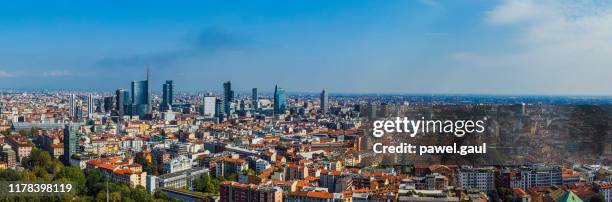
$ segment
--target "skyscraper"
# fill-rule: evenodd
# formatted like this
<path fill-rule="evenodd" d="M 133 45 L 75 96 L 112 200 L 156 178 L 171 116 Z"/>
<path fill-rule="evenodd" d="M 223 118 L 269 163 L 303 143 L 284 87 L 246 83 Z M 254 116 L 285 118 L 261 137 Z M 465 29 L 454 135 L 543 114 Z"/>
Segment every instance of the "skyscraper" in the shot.
<path fill-rule="evenodd" d="M 147 79 L 142 81 L 132 81 L 131 86 L 131 95 L 132 101 L 131 103 L 134 108 L 132 114 L 136 114 L 141 118 L 147 117 L 145 115 L 150 115 L 152 110 L 151 101 L 151 93 L 149 83 L 149 73 L 147 69 Z"/>
<path fill-rule="evenodd" d="M 327 114 L 328 112 L 329 107 L 328 98 L 328 92 L 327 94 L 326 90 L 323 90 L 320 95 L 320 105 L 321 111 L 323 114 Z"/>
<path fill-rule="evenodd" d="M 76 117 L 76 98 L 74 94 L 70 94 L 69 99 L 69 115 L 71 119 L 75 119 Z"/>
<path fill-rule="evenodd" d="M 224 102 L 220 99 L 216 99 L 215 102 L 215 117 L 218 118 L 219 121 L 223 121 L 225 117 L 225 114 L 223 110 L 223 104 Z"/>
<path fill-rule="evenodd" d="M 216 97 L 211 94 L 210 94 L 203 96 L 202 105 L 202 112 L 205 117 L 211 117 L 215 116 L 216 110 L 216 105 L 215 107 L 216 101 Z"/>
<path fill-rule="evenodd" d="M 105 113 L 110 114 L 110 113 L 112 110 L 114 106 L 113 104 L 114 102 L 113 103 L 114 98 L 111 96 L 107 97 L 104 97 L 103 104 L 103 109 Z"/>
<path fill-rule="evenodd" d="M 77 141 L 76 133 L 77 131 L 77 127 L 79 126 L 68 124 L 66 124 L 64 128 L 64 160 L 64 164 L 69 165 L 70 165 L 70 157 L 74 154 L 76 153 Z"/>
<path fill-rule="evenodd" d="M 228 81 L 224 83 L 223 82 L 224 94 L 224 111 L 227 116 L 230 116 L 232 111 L 231 110 L 231 106 L 234 100 L 234 92 L 231 87 L 231 83 L 232 82 Z"/>
<path fill-rule="evenodd" d="M 286 98 L 285 92 L 283 88 L 278 87 L 278 85 L 275 85 L 274 96 L 274 114 L 284 114 L 285 112 L 287 103 Z"/>
<path fill-rule="evenodd" d="M 258 89 L 256 88 L 252 88 L 252 104 L 253 110 L 257 110 L 259 108 L 259 104 Z"/>
<path fill-rule="evenodd" d="M 94 101 L 93 94 L 90 93 L 87 98 L 88 100 L 87 99 L 88 109 L 88 117 L 91 118 L 93 116 L 94 112 L 94 108 L 95 106 Z"/>
<path fill-rule="evenodd" d="M 162 102 L 160 108 L 161 111 L 165 111 L 169 109 L 172 106 L 173 102 L 173 81 L 171 80 L 166 80 L 165 84 L 163 84 L 162 89 L 163 89 L 162 96 Z"/>
<path fill-rule="evenodd" d="M 116 89 L 116 105 L 115 107 L 117 111 L 117 114 L 120 116 L 126 115 L 126 108 L 128 104 L 128 102 L 131 102 L 130 99 L 129 95 L 126 91 L 122 89 L 118 89 L 117 91 Z"/>

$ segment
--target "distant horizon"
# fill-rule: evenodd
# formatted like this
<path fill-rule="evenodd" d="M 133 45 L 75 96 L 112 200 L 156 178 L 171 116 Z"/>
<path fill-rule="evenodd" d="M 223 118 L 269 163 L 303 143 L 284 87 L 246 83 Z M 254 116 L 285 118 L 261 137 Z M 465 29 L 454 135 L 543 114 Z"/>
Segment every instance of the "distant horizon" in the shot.
<path fill-rule="evenodd" d="M 364 92 L 333 92 L 326 89 L 330 96 L 353 96 L 351 95 L 360 96 L 447 96 L 470 97 L 474 96 L 505 97 L 505 98 L 512 97 L 576 97 L 587 98 L 591 97 L 596 98 L 612 98 L 612 94 L 519 94 L 504 94 L 482 93 L 399 93 L 401 92 L 395 93 L 392 92 L 388 93 Z M 49 89 L 45 90 L 35 89 L 12 89 L 0 88 L 0 93 L 6 93 L 13 91 L 12 93 L 109 93 L 113 94 L 118 89 L 110 90 L 85 90 L 63 89 Z M 175 94 L 181 94 L 196 95 L 211 92 L 217 96 L 222 95 L 222 89 L 217 89 L 209 91 L 202 90 L 200 91 L 184 91 L 174 89 Z M 285 88 L 287 95 L 295 95 L 299 94 L 308 95 L 319 95 L 322 91 L 312 92 L 289 91 Z M 245 96 L 251 95 L 250 89 L 248 90 L 241 90 L 233 89 L 238 95 Z M 258 88 L 258 94 L 263 95 L 273 95 L 273 87 L 271 91 L 262 91 L 262 88 Z M 162 91 L 160 90 L 152 90 L 152 94 L 161 95 Z M 129 91 L 129 88 L 120 88 Z"/>

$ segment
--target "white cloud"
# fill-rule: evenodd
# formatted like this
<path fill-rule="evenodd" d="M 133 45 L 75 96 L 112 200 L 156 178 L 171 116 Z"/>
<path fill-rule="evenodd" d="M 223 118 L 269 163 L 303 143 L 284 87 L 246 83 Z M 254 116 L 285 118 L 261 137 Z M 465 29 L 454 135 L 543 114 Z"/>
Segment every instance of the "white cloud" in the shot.
<path fill-rule="evenodd" d="M 14 77 L 17 76 L 13 73 L 8 72 L 4 70 L 0 70 L 0 78 L 7 78 Z"/>
<path fill-rule="evenodd" d="M 506 1 L 499 6 L 495 8 L 487 13 L 487 22 L 495 24 L 512 23 L 531 21 L 538 19 L 543 18 L 550 14 L 554 13 L 554 9 L 547 6 L 541 5 L 531 0 L 509 0 L 511 1 Z"/>
<path fill-rule="evenodd" d="M 486 13 L 485 22 L 490 26 L 515 29 L 518 33 L 518 38 L 510 39 L 517 47 L 513 51 L 491 51 L 496 53 L 491 53 L 467 51 L 453 54 L 451 58 L 467 66 L 473 66 L 477 68 L 494 68 L 511 69 L 515 75 L 501 75 L 516 78 L 509 81 L 533 83 L 533 88 L 540 88 L 564 94 L 603 93 L 612 94 L 612 43 L 612 8 L 611 4 L 592 1 L 509 0 L 507 0 Z M 500 50 L 507 48 L 499 46 Z"/>

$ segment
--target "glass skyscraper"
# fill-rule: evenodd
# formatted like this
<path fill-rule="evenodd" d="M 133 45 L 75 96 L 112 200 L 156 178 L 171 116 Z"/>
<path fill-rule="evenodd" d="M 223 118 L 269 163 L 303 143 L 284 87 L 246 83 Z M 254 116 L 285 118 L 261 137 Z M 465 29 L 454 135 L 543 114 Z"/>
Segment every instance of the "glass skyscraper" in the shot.
<path fill-rule="evenodd" d="M 88 118 L 91 118 L 93 116 L 94 112 L 94 104 L 95 106 L 94 101 L 93 94 L 89 94 L 87 98 L 88 100 L 87 104 L 88 106 Z"/>
<path fill-rule="evenodd" d="M 151 114 L 152 109 L 151 100 L 151 93 L 149 83 L 149 76 L 147 70 L 147 79 L 142 81 L 132 81 L 131 86 L 132 109 L 132 115 L 137 115 L 141 118 L 143 118 L 147 115 Z"/>
<path fill-rule="evenodd" d="M 173 81 L 171 80 L 166 80 L 165 84 L 163 84 L 162 89 L 163 89 L 162 96 L 162 102 L 160 107 L 160 111 L 165 111 L 169 109 L 172 106 L 173 102 Z"/>
<path fill-rule="evenodd" d="M 76 98 L 74 94 L 70 94 L 69 99 L 69 113 L 70 117 L 72 120 L 76 119 Z"/>
<path fill-rule="evenodd" d="M 116 105 L 115 107 L 118 115 L 121 116 L 128 114 L 127 112 L 129 111 L 128 108 L 131 107 L 131 103 L 130 94 L 123 89 L 120 89 L 116 90 Z"/>
<path fill-rule="evenodd" d="M 274 96 L 274 114 L 284 114 L 287 106 L 286 107 L 287 104 L 285 92 L 283 88 L 278 87 L 278 85 L 275 85 Z"/>
<path fill-rule="evenodd" d="M 257 88 L 252 88 L 252 98 L 251 96 L 252 103 L 252 107 L 255 112 L 259 107 L 259 105 L 258 102 L 259 104 L 258 90 Z"/>
<path fill-rule="evenodd" d="M 224 110 L 223 110 L 226 115 L 229 116 L 231 115 L 231 106 L 234 100 L 234 92 L 231 87 L 231 83 L 232 82 L 228 81 L 224 83 L 223 82 L 224 94 Z"/>
<path fill-rule="evenodd" d="M 69 124 L 66 124 L 63 133 L 64 131 L 64 155 L 63 159 L 65 164 L 70 166 L 70 157 L 74 154 L 76 153 L 77 149 L 76 150 L 77 144 L 77 138 L 76 134 L 78 126 Z"/>
<path fill-rule="evenodd" d="M 320 95 L 320 107 L 321 113 L 325 114 L 328 113 L 329 106 L 328 99 L 328 93 L 324 90 L 323 90 Z"/>

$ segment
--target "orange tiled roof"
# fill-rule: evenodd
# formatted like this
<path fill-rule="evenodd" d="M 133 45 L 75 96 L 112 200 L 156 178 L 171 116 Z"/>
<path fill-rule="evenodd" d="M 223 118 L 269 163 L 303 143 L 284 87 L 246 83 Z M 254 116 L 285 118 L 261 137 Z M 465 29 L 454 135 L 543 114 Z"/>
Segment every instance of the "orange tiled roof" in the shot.
<path fill-rule="evenodd" d="M 312 198 L 327 199 L 331 199 L 333 198 L 333 194 L 328 192 L 324 192 L 306 191 L 297 191 L 295 192 L 291 192 L 290 195 L 294 196 L 307 197 Z"/>

